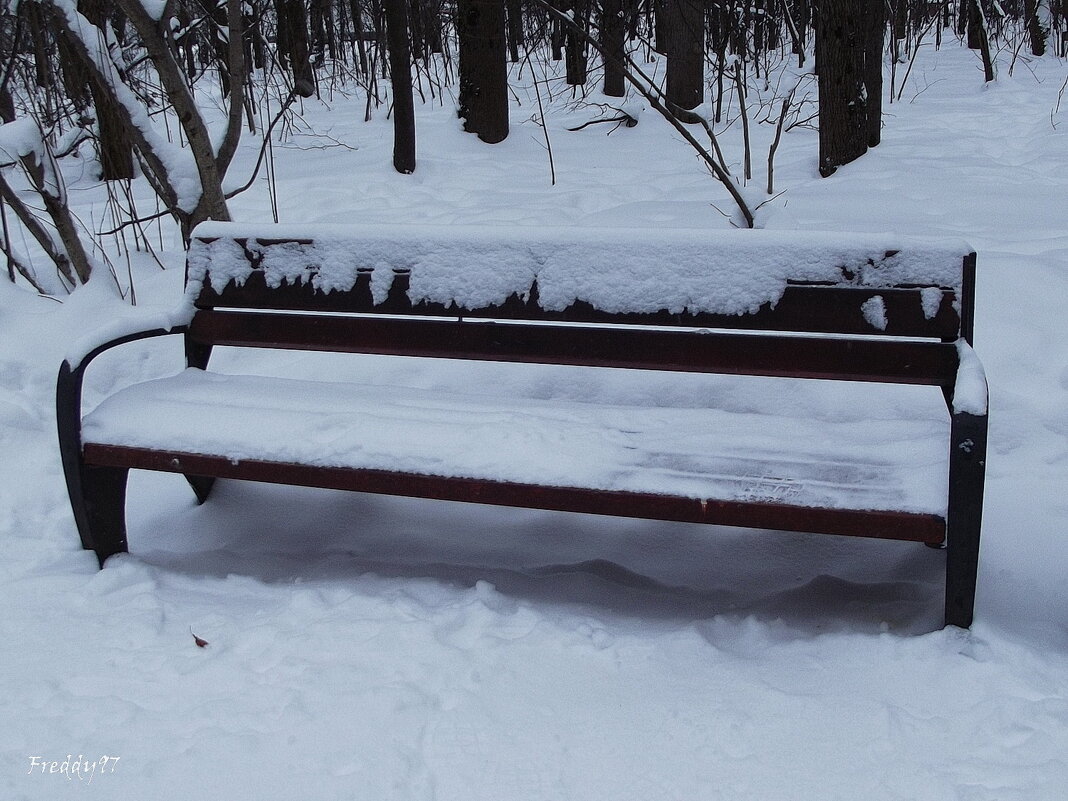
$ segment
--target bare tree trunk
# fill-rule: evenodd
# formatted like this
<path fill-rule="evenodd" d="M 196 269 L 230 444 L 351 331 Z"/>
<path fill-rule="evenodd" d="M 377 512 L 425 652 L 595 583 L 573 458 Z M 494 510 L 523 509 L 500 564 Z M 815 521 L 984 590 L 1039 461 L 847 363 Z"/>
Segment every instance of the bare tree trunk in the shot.
<path fill-rule="evenodd" d="M 701 0 L 660 0 L 656 10 L 662 18 L 658 27 L 658 43 L 661 36 L 665 39 L 663 52 L 667 54 L 666 87 L 665 94 L 669 105 L 684 110 L 696 109 L 704 101 L 704 7 Z"/>
<path fill-rule="evenodd" d="M 442 7 L 441 0 L 424 0 L 425 18 L 425 34 L 429 51 L 435 54 L 442 54 L 444 49 L 442 30 Z"/>
<path fill-rule="evenodd" d="M 566 46 L 565 50 L 566 66 L 566 83 L 571 86 L 583 86 L 587 78 L 587 43 L 589 36 L 589 0 L 573 0 L 572 9 L 573 17 L 579 29 L 568 29 L 566 36 Z"/>
<path fill-rule="evenodd" d="M 840 166 L 849 163 L 864 154 L 868 148 L 869 130 L 864 83 L 864 68 L 862 44 L 865 35 L 860 7 L 849 0 L 821 0 L 816 31 L 819 120 L 819 171 L 821 176 L 828 177 Z"/>
<path fill-rule="evenodd" d="M 1040 15 L 1040 11 L 1044 11 L 1044 4 L 1036 0 L 1025 0 L 1024 4 L 1026 25 L 1032 54 L 1037 57 L 1043 56 L 1047 48 L 1047 39 L 1049 35 L 1049 31 L 1044 22 L 1044 14 Z"/>
<path fill-rule="evenodd" d="M 414 104 L 411 77 L 411 62 L 409 49 L 406 0 L 384 0 L 384 13 L 387 31 L 391 80 L 393 96 L 394 136 L 393 163 L 396 170 L 404 175 L 414 172 L 416 165 Z"/>
<path fill-rule="evenodd" d="M 58 243 L 17 195 L 4 178 L 0 174 L 0 196 L 15 212 L 24 226 L 38 242 L 70 286 L 88 281 L 92 271 L 92 264 L 81 240 L 77 227 L 69 210 L 65 188 L 55 159 L 39 128 L 34 124 L 37 142 L 36 148 L 17 157 L 35 192 L 41 200 L 59 238 Z"/>
<path fill-rule="evenodd" d="M 519 51 L 520 45 L 524 40 L 524 30 L 522 14 L 523 8 L 522 0 L 506 0 L 508 45 L 510 59 L 514 64 L 520 60 Z"/>
<path fill-rule="evenodd" d="M 563 58 L 563 49 L 566 36 L 566 32 L 561 20 L 553 16 L 550 20 L 550 42 L 552 54 L 551 57 L 554 62 L 560 62 Z M 562 11 L 567 11 L 567 5 L 566 0 L 549 0 L 553 8 Z"/>
<path fill-rule="evenodd" d="M 864 39 L 863 54 L 864 58 L 863 77 L 865 108 L 867 119 L 867 147 L 875 147 L 881 143 L 881 127 L 883 76 L 882 70 L 883 61 L 884 38 L 886 29 L 886 7 L 882 0 L 861 0 L 864 11 Z M 903 5 L 905 0 L 898 0 Z"/>
<path fill-rule="evenodd" d="M 281 50 L 284 41 L 285 52 L 293 73 L 294 86 L 303 83 L 312 88 L 312 92 L 303 95 L 308 96 L 315 91 L 315 75 L 311 65 L 307 21 L 304 0 L 275 0 L 279 16 L 278 27 L 279 49 Z"/>
<path fill-rule="evenodd" d="M 476 133 L 482 141 L 493 144 L 504 140 L 508 134 L 508 103 L 504 0 L 458 0 L 456 21 L 459 52 L 459 116 L 465 120 L 464 127 L 466 131 Z"/>
<path fill-rule="evenodd" d="M 78 283 L 69 258 L 65 252 L 60 248 L 41 222 L 26 206 L 18 195 L 9 185 L 4 177 L 0 174 L 0 200 L 7 203 L 12 209 L 30 235 L 35 239 L 63 277 L 69 286 L 74 286 Z M 5 241 L 5 247 L 10 247 L 10 243 Z"/>
<path fill-rule="evenodd" d="M 47 90 L 51 89 L 53 85 L 54 72 L 49 61 L 49 55 L 52 51 L 46 35 L 46 24 L 42 10 L 35 3 L 21 3 L 18 7 L 23 14 L 28 28 L 33 46 L 35 83 L 39 88 Z"/>
<path fill-rule="evenodd" d="M 8 89 L 5 87 L 0 90 L 0 118 L 5 123 L 12 122 L 16 115 L 13 97 Z"/>
<path fill-rule="evenodd" d="M 360 64 L 361 74 L 367 76 L 369 72 L 369 64 L 366 51 L 365 36 L 366 38 L 362 9 L 358 0 L 351 0 L 351 13 L 358 51 Z M 281 51 L 281 44 L 279 44 L 279 51 Z"/>
<path fill-rule="evenodd" d="M 992 52 L 990 46 L 988 27 L 985 14 L 980 4 L 981 0 L 969 0 L 970 13 L 969 20 L 969 47 L 972 47 L 973 27 L 976 40 L 976 44 L 974 48 L 979 50 L 983 61 L 985 82 L 991 82 L 995 80 L 996 76 Z"/>
<path fill-rule="evenodd" d="M 979 4 L 979 0 L 961 0 L 963 6 L 962 11 L 966 16 L 967 45 L 969 49 L 977 50 L 981 49 L 982 31 L 982 12 Z"/>
<path fill-rule="evenodd" d="M 604 76 L 603 93 L 610 97 L 623 97 L 625 93 L 625 80 L 623 72 L 623 64 L 625 56 L 625 38 L 626 30 L 623 12 L 623 0 L 603 0 L 601 7 L 601 39 L 608 55 L 604 59 Z"/>
<path fill-rule="evenodd" d="M 84 74 L 84 70 L 80 70 L 82 79 L 89 88 L 96 113 L 98 132 L 98 149 L 103 180 L 128 180 L 134 178 L 133 149 L 129 138 L 126 134 L 111 97 L 106 93 L 101 92 Z M 107 25 L 107 18 L 113 10 L 107 0 L 84 0 L 79 6 L 86 18 L 100 29 Z"/>
<path fill-rule="evenodd" d="M 426 12 L 423 0 L 408 0 L 408 24 L 410 35 L 410 55 L 413 60 L 425 60 L 427 56 L 426 36 L 424 32 L 426 17 Z"/>

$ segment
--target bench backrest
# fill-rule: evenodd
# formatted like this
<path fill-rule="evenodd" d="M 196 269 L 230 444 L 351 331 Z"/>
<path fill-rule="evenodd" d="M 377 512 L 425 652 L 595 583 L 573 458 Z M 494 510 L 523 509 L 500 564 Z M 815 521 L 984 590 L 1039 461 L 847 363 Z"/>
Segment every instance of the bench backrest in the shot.
<path fill-rule="evenodd" d="M 948 349 L 929 346 L 971 338 L 975 254 L 963 243 L 868 235 L 837 235 L 800 232 L 667 230 L 636 233 L 625 229 L 566 229 L 443 227 L 299 227 L 208 223 L 196 230 L 187 262 L 187 294 L 198 309 L 191 332 L 194 343 L 254 345 L 401 354 L 718 371 L 946 384 L 956 365 Z M 503 320 L 508 326 L 447 326 L 446 321 Z M 543 325 L 547 322 L 601 324 L 580 329 Z M 766 337 L 724 333 L 731 330 L 766 331 Z M 717 329 L 714 336 L 693 329 Z"/>

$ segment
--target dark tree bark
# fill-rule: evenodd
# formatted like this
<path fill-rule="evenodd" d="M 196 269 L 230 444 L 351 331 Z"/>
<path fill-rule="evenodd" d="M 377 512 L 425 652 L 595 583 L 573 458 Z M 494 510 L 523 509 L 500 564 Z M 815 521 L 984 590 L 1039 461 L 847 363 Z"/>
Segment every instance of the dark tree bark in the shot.
<path fill-rule="evenodd" d="M 550 32 L 551 58 L 555 63 L 563 59 L 563 50 L 566 37 L 565 30 L 560 20 L 554 17 L 550 20 L 549 27 Z M 548 0 L 550 6 L 554 9 L 567 12 L 568 8 L 568 4 L 567 0 Z"/>
<path fill-rule="evenodd" d="M 102 93 L 95 85 L 90 85 L 96 114 L 99 137 L 98 145 L 102 179 L 106 181 L 111 180 L 127 180 L 135 177 L 132 145 L 115 107 L 114 102 L 109 95 Z"/>
<path fill-rule="evenodd" d="M 604 73 L 603 94 L 612 97 L 623 97 L 625 93 L 625 80 L 623 72 L 623 61 L 625 57 L 625 43 L 626 27 L 624 17 L 622 0 L 603 0 L 601 7 L 601 36 L 606 53 L 604 59 Z"/>
<path fill-rule="evenodd" d="M 13 97 L 8 89 L 5 87 L 0 90 L 0 118 L 5 124 L 15 120 L 16 114 Z"/>
<path fill-rule="evenodd" d="M 325 29 L 325 42 L 327 52 L 332 60 L 337 60 L 339 53 L 337 34 L 337 26 L 336 17 L 333 0 L 323 0 L 322 7 Z"/>
<path fill-rule="evenodd" d="M 466 131 L 477 134 L 482 141 L 493 144 L 504 140 L 508 134 L 508 98 L 504 0 L 458 0 L 456 24 L 459 48 L 459 116 L 465 120 L 464 127 Z"/>
<path fill-rule="evenodd" d="M 819 172 L 823 178 L 833 174 L 839 166 L 849 163 L 864 154 L 867 150 L 870 131 L 865 86 L 864 44 L 866 35 L 863 5 L 849 0 L 821 0 L 817 19 L 816 58 L 818 81 L 819 129 Z M 866 4 L 882 0 L 864 0 Z"/>
<path fill-rule="evenodd" d="M 979 0 L 967 0 L 969 8 L 969 19 L 968 32 L 969 48 L 979 49 L 984 67 L 985 82 L 995 81 L 995 73 L 993 57 L 991 51 L 986 18 Z"/>
<path fill-rule="evenodd" d="M 444 49 L 442 30 L 442 15 L 441 0 L 423 0 L 424 26 L 424 34 L 429 52 L 435 54 L 442 54 Z"/>
<path fill-rule="evenodd" d="M 982 46 L 982 12 L 979 6 L 978 0 L 962 0 L 965 7 L 962 11 L 966 16 L 967 46 L 971 49 L 976 50 L 980 50 Z"/>
<path fill-rule="evenodd" d="M 51 38 L 48 34 L 48 26 L 41 9 L 36 3 L 20 3 L 17 8 L 29 33 L 34 60 L 34 76 L 37 87 L 49 91 L 54 85 L 55 77 L 55 70 L 50 55 L 53 51 Z"/>
<path fill-rule="evenodd" d="M 3 61 L 0 65 L 2 72 L 0 79 L 0 118 L 5 124 L 14 121 L 16 114 L 13 96 L 11 92 L 11 86 L 14 73 L 15 62 L 21 46 L 23 29 L 22 18 L 16 15 L 2 31 L 3 52 Z"/>
<path fill-rule="evenodd" d="M 324 3 L 320 0 L 312 0 L 308 4 L 308 21 L 310 32 L 311 51 L 313 64 L 317 67 L 322 65 L 326 47 L 326 21 L 324 13 Z"/>
<path fill-rule="evenodd" d="M 254 69 L 259 70 L 265 67 L 267 59 L 267 44 L 263 29 L 263 16 L 262 7 L 252 7 L 251 13 L 243 13 L 247 42 L 246 59 L 251 63 Z"/>
<path fill-rule="evenodd" d="M 406 0 L 384 0 L 384 11 L 387 33 L 391 79 L 393 95 L 394 137 L 393 163 L 396 170 L 404 175 L 414 172 L 416 166 L 414 105 L 411 78 L 411 62 L 409 49 Z"/>
<path fill-rule="evenodd" d="M 704 101 L 704 7 L 701 0 L 660 0 L 657 6 L 658 17 L 658 46 L 662 40 L 667 59 L 665 96 L 670 107 L 685 110 L 696 109 Z"/>
<path fill-rule="evenodd" d="M 425 60 L 427 56 L 426 39 L 424 31 L 426 17 L 423 0 L 408 0 L 408 22 L 411 46 L 411 57 L 417 60 Z"/>
<path fill-rule="evenodd" d="M 288 27 L 288 14 L 286 6 L 286 0 L 274 0 L 276 24 L 276 56 L 282 70 L 288 69 L 290 49 Z M 182 25 L 189 25 L 188 21 L 182 20 Z"/>
<path fill-rule="evenodd" d="M 864 58 L 863 77 L 865 108 L 867 119 L 867 147 L 875 147 L 881 143 L 882 87 L 883 80 L 882 61 L 886 28 L 886 5 L 880 0 L 868 0 L 863 2 L 865 35 L 863 54 Z"/>
<path fill-rule="evenodd" d="M 892 6 L 893 14 L 892 56 L 898 64 L 904 61 L 904 54 L 900 52 L 900 47 L 899 43 L 906 40 L 907 36 L 909 9 L 909 5 L 907 0 L 894 0 Z"/>
<path fill-rule="evenodd" d="M 516 64 L 519 60 L 519 51 L 520 45 L 524 40 L 524 30 L 522 14 L 523 6 L 522 0 L 506 0 L 508 45 L 510 60 Z"/>
<path fill-rule="evenodd" d="M 580 29 L 568 29 L 566 36 L 566 46 L 565 50 L 566 64 L 566 83 L 571 86 L 582 86 L 586 83 L 587 75 L 587 57 L 588 53 L 587 44 L 589 29 L 589 0 L 573 0 L 572 11 L 574 18 Z"/>
<path fill-rule="evenodd" d="M 358 0 L 351 0 L 350 6 L 353 28 L 357 46 L 361 74 L 367 76 L 369 72 L 369 65 L 365 43 L 366 35 L 363 17 L 362 9 Z M 279 52 L 281 52 L 281 45 L 279 45 Z"/>
<path fill-rule="evenodd" d="M 1025 0 L 1024 5 L 1025 17 L 1031 51 L 1034 56 L 1040 57 L 1046 53 L 1046 40 L 1049 33 L 1039 15 L 1039 3 L 1035 0 Z"/>
<path fill-rule="evenodd" d="M 276 0 L 276 9 L 278 13 L 278 37 L 279 49 L 287 57 L 293 73 L 294 86 L 302 86 L 301 96 L 308 96 L 315 91 L 315 75 L 311 65 L 307 17 L 303 0 Z M 311 91 L 305 92 L 309 86 Z"/>

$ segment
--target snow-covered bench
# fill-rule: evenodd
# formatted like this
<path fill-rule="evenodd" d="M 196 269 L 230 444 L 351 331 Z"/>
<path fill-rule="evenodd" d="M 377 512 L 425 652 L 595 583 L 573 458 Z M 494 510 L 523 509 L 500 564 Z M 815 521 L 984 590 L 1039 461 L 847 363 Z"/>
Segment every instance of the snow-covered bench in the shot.
<path fill-rule="evenodd" d="M 123 512 L 129 468 L 183 473 L 203 502 L 217 477 L 623 516 L 948 544 L 945 621 L 966 628 L 972 619 L 980 534 L 986 441 L 986 380 L 971 343 L 975 256 L 965 245 L 886 236 L 747 231 L 730 232 L 367 227 L 307 228 L 211 223 L 198 228 L 188 255 L 185 310 L 172 325 L 149 331 L 128 331 L 63 363 L 57 384 L 60 442 L 71 501 L 83 545 L 103 560 L 127 549 Z M 205 369 L 217 345 L 593 367 L 940 386 L 950 413 L 936 421 L 841 419 L 776 412 L 743 415 L 703 402 L 628 401 L 618 393 L 593 394 L 402 390 L 332 374 L 319 381 L 223 374 Z M 165 333 L 184 334 L 189 370 L 120 390 L 82 418 L 81 379 L 91 359 L 116 344 Z M 664 372 L 621 374 L 634 389 Z"/>

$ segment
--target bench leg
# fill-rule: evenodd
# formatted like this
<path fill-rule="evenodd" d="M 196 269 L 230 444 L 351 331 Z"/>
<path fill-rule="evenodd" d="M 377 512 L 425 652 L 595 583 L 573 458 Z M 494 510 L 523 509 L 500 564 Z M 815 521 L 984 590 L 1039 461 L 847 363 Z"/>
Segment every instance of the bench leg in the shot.
<path fill-rule="evenodd" d="M 188 367 L 206 370 L 213 350 L 213 345 L 194 341 L 187 332 L 185 339 L 186 362 Z M 200 476 L 185 475 L 186 479 L 196 496 L 198 504 L 203 504 L 208 499 L 216 478 Z"/>
<path fill-rule="evenodd" d="M 947 550 L 945 616 L 945 624 L 968 628 L 972 623 L 978 564 L 985 472 L 987 437 L 987 417 L 962 412 L 953 415 L 951 426 L 951 441 L 947 527 Z"/>
<path fill-rule="evenodd" d="M 187 475 L 184 477 L 196 495 L 198 505 L 206 502 L 216 481 L 215 477 Z"/>
<path fill-rule="evenodd" d="M 125 520 L 125 508 L 128 468 L 106 467 L 83 465 L 81 469 L 81 496 L 72 499 L 83 547 L 95 551 L 101 568 L 108 556 L 128 551 Z"/>

